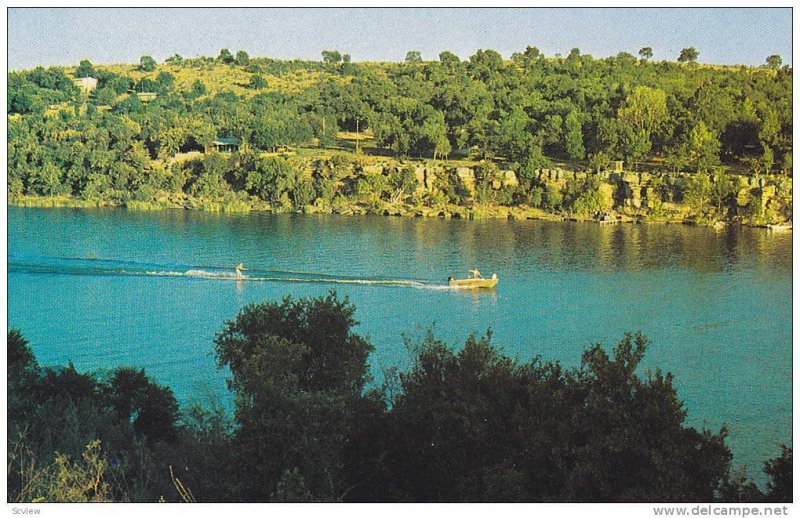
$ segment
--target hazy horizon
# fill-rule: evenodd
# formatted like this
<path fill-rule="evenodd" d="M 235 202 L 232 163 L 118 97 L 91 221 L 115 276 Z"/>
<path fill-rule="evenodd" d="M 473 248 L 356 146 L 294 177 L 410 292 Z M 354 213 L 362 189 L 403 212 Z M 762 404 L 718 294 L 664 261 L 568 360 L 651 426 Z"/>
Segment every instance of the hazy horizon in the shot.
<path fill-rule="evenodd" d="M 408 49 L 420 51 L 424 60 L 436 60 L 440 51 L 449 50 L 465 60 L 479 49 L 493 49 L 506 58 L 530 45 L 538 47 L 546 56 L 565 55 L 574 47 L 599 59 L 625 51 L 635 55 L 641 47 L 653 47 L 653 60 L 675 61 L 683 47 L 696 47 L 701 63 L 729 65 L 761 65 L 770 54 L 780 54 L 785 64 L 792 64 L 792 8 L 673 8 L 651 9 L 613 8 L 278 8 L 8 8 L 8 69 L 16 70 L 42 66 L 74 66 L 83 58 L 97 64 L 136 63 L 141 55 L 150 55 L 160 62 L 175 52 L 185 57 L 216 56 L 221 48 L 246 51 L 252 56 L 286 59 L 321 60 L 321 50 L 335 50 L 352 55 L 353 61 L 402 61 Z"/>

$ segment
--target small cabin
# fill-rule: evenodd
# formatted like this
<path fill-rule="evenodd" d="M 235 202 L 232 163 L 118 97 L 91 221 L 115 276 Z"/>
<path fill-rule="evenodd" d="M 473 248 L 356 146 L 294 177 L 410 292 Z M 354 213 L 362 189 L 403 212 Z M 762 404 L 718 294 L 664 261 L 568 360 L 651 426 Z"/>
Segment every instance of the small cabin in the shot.
<path fill-rule="evenodd" d="M 80 88 L 83 93 L 88 93 L 96 89 L 98 83 L 98 79 L 91 77 L 84 77 L 82 78 L 77 78 L 73 79 L 73 83 Z"/>
<path fill-rule="evenodd" d="M 206 153 L 212 149 L 221 152 L 237 152 L 241 143 L 240 139 L 232 137 L 219 137 L 212 142 L 206 149 Z"/>

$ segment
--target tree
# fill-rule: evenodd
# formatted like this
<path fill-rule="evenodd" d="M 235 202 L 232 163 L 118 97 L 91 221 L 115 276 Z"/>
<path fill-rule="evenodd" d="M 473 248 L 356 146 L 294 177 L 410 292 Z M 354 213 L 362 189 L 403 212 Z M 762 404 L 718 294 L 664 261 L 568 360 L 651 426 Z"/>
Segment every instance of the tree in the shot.
<path fill-rule="evenodd" d="M 442 51 L 439 55 L 439 59 L 442 64 L 446 67 L 451 70 L 455 69 L 460 63 L 460 58 L 452 52 L 448 51 Z"/>
<path fill-rule="evenodd" d="M 28 343 L 19 330 L 12 329 L 7 332 L 7 368 L 8 404 L 8 417 L 10 422 L 16 419 L 21 419 L 33 412 L 36 404 L 31 398 L 30 390 L 34 385 L 39 376 L 39 366 Z"/>
<path fill-rule="evenodd" d="M 609 156 L 607 153 L 600 151 L 589 155 L 588 160 L 590 168 L 594 171 L 598 173 L 609 167 L 610 161 L 611 161 Z"/>
<path fill-rule="evenodd" d="M 686 171 L 686 168 L 691 165 L 691 159 L 686 142 L 681 141 L 676 145 L 666 150 L 665 164 L 670 172 L 675 173 Z"/>
<path fill-rule="evenodd" d="M 653 49 L 650 47 L 644 47 L 639 50 L 639 55 L 642 59 L 643 60 L 648 60 L 652 58 L 653 54 Z"/>
<path fill-rule="evenodd" d="M 182 62 L 183 61 L 183 57 L 179 54 L 176 53 L 165 60 L 166 63 L 174 64 L 178 64 Z"/>
<path fill-rule="evenodd" d="M 163 95 L 168 93 L 173 90 L 175 83 L 175 78 L 170 72 L 161 71 L 157 76 L 155 82 L 153 86 L 154 91 L 158 93 Z"/>
<path fill-rule="evenodd" d="M 766 58 L 766 67 L 775 70 L 779 69 L 782 63 L 782 59 L 780 55 L 771 55 Z"/>
<path fill-rule="evenodd" d="M 447 129 L 443 114 L 439 111 L 433 111 L 424 121 L 420 130 L 422 145 L 432 153 L 434 161 L 439 156 L 446 156 L 450 153 L 451 149 L 450 143 L 447 137 Z"/>
<path fill-rule="evenodd" d="M 767 483 L 766 502 L 793 502 L 793 460 L 792 449 L 782 445 L 781 448 L 781 455 L 764 463 L 763 471 L 771 478 Z"/>
<path fill-rule="evenodd" d="M 720 217 L 724 216 L 723 208 L 728 203 L 730 198 L 734 191 L 734 185 L 733 181 L 727 173 L 720 172 L 715 175 L 711 188 L 711 201 L 715 207 L 717 213 Z"/>
<path fill-rule="evenodd" d="M 652 132 L 658 130 L 667 119 L 669 115 L 666 98 L 666 93 L 660 89 L 643 86 L 637 86 L 632 93 L 627 96 L 623 105 L 618 112 L 618 116 L 621 122 L 638 131 L 646 133 L 649 137 Z"/>
<path fill-rule="evenodd" d="M 217 58 L 217 60 L 221 62 L 226 64 L 230 64 L 234 62 L 235 58 L 227 48 L 222 48 Z"/>
<path fill-rule="evenodd" d="M 255 162 L 253 169 L 248 172 L 246 178 L 246 184 L 245 188 L 252 194 L 266 201 L 278 201 L 282 192 L 281 186 L 285 184 L 283 180 L 290 174 L 291 169 L 287 161 L 281 157 L 258 157 Z"/>
<path fill-rule="evenodd" d="M 555 363 L 537 361 L 521 364 L 503 355 L 491 343 L 490 335 L 484 338 L 469 337 L 460 352 L 453 351 L 429 334 L 420 344 L 407 343 L 415 358 L 410 372 L 399 374 L 401 389 L 391 402 L 386 421 L 385 460 L 395 499 L 429 502 L 474 501 L 530 502 L 553 501 L 710 501 L 728 471 L 730 452 L 724 444 L 725 431 L 715 434 L 685 426 L 686 412 L 677 396 L 672 377 L 657 370 L 640 377 L 636 372 L 650 343 L 642 334 L 626 335 L 610 352 L 596 343 L 583 352 L 580 369 L 567 370 Z"/>
<path fill-rule="evenodd" d="M 342 56 L 339 51 L 323 50 L 322 53 L 323 62 L 330 65 L 334 65 L 340 63 L 342 60 Z"/>
<path fill-rule="evenodd" d="M 12 329 L 7 332 L 7 366 L 10 379 L 21 377 L 23 372 L 35 373 L 38 368 L 35 358 L 27 340 L 23 336 L 19 330 Z"/>
<path fill-rule="evenodd" d="M 781 173 L 785 175 L 790 175 L 793 169 L 792 165 L 793 159 L 791 153 L 786 153 L 783 157 L 781 164 Z"/>
<path fill-rule="evenodd" d="M 716 136 L 706 126 L 701 119 L 692 129 L 689 134 L 688 141 L 688 151 L 690 163 L 694 164 L 698 172 L 706 172 L 713 166 L 719 164 L 719 156 L 720 146 L 719 141 Z"/>
<path fill-rule="evenodd" d="M 7 484 L 9 502 L 151 501 L 175 499 L 212 501 L 483 502 L 792 502 L 792 450 L 782 445 L 780 454 L 764 463 L 767 490 L 763 493 L 740 472 L 732 472 L 725 427 L 716 432 L 687 426 L 687 411 L 677 393 L 673 376 L 657 368 L 643 369 L 650 342 L 642 333 L 626 333 L 613 347 L 590 343 L 574 367 L 536 357 L 528 361 L 510 357 L 492 343 L 491 329 L 482 338 L 471 334 L 461 347 L 450 347 L 429 332 L 421 341 L 403 340 L 411 363 L 405 371 L 386 369 L 382 387 L 369 388 L 369 342 L 355 332 L 354 306 L 331 291 L 325 296 L 246 305 L 232 321 L 227 321 L 213 343 L 218 367 L 229 370 L 227 383 L 234 396 L 234 423 L 221 408 L 203 409 L 197 406 L 183 410 L 179 426 L 172 392 L 151 382 L 140 368 L 118 368 L 102 379 L 76 371 L 73 365 L 57 369 L 39 367 L 25 338 L 17 330 L 8 331 L 8 439 Z M 596 184 L 591 180 L 566 187 L 571 204 L 591 203 Z M 390 174 L 391 186 L 404 190 L 414 185 L 413 166 Z M 168 445 L 155 437 L 166 437 L 174 433 Z"/>
<path fill-rule="evenodd" d="M 639 130 L 629 127 L 625 127 L 621 144 L 623 153 L 626 161 L 633 165 L 635 171 L 637 170 L 638 164 L 641 161 L 649 154 L 652 148 L 652 144 L 650 138 L 649 133 L 643 130 Z"/>
<path fill-rule="evenodd" d="M 225 177 L 229 170 L 230 163 L 222 153 L 208 153 L 203 159 L 199 173 L 189 187 L 190 193 L 196 196 L 204 198 L 217 199 L 223 197 L 230 189 L 230 185 L 226 182 Z"/>
<path fill-rule="evenodd" d="M 483 81 L 491 79 L 503 66 L 503 60 L 501 55 L 496 51 L 489 49 L 480 49 L 473 55 L 469 59 L 473 76 Z"/>
<path fill-rule="evenodd" d="M 120 418 L 132 423 L 135 431 L 145 436 L 152 441 L 158 441 L 163 440 L 174 441 L 176 437 L 176 425 L 178 418 L 178 405 L 171 389 L 154 384 L 145 374 L 143 369 L 125 368 L 118 368 L 113 373 L 105 389 L 105 396 Z"/>
<path fill-rule="evenodd" d="M 705 173 L 698 173 L 690 178 L 684 193 L 684 198 L 687 204 L 697 213 L 703 214 L 708 211 L 711 205 L 712 187 L 711 177 Z"/>
<path fill-rule="evenodd" d="M 338 72 L 342 75 L 348 75 L 352 74 L 355 69 L 351 62 L 351 58 L 350 54 L 342 54 L 342 63 Z"/>
<path fill-rule="evenodd" d="M 59 168 L 53 162 L 48 161 L 40 167 L 33 170 L 28 179 L 28 191 L 32 193 L 47 196 L 55 196 L 64 193 L 64 188 L 62 184 L 62 174 Z"/>
<path fill-rule="evenodd" d="M 323 148 L 329 148 L 335 143 L 339 129 L 335 117 L 322 115 L 319 119 L 317 126 L 315 126 L 315 132 L 318 139 L 319 146 Z"/>
<path fill-rule="evenodd" d="M 618 119 L 622 126 L 622 143 L 624 147 L 623 151 L 628 161 L 635 165 L 649 153 L 652 147 L 651 135 L 660 129 L 667 120 L 669 115 L 666 100 L 666 93 L 662 90 L 639 85 L 632 93 L 628 95 L 623 105 L 618 111 Z"/>
<path fill-rule="evenodd" d="M 408 63 L 421 63 L 422 61 L 421 53 L 419 51 L 411 50 L 409 51 L 408 51 L 405 57 L 405 62 Z"/>
<path fill-rule="evenodd" d="M 566 117 L 564 121 L 565 127 L 565 146 L 568 156 L 573 160 L 583 160 L 585 153 L 585 149 L 583 143 L 583 136 L 580 115 L 576 110 L 572 110 Z"/>
<path fill-rule="evenodd" d="M 114 89 L 107 86 L 98 88 L 94 91 L 94 103 L 99 106 L 111 106 L 115 102 L 117 98 L 117 94 Z"/>
<path fill-rule="evenodd" d="M 157 65 L 154 59 L 151 56 L 145 55 L 140 58 L 139 70 L 149 72 L 155 70 Z"/>
<path fill-rule="evenodd" d="M 574 63 L 580 60 L 580 49 L 576 47 L 571 49 L 566 59 L 566 62 L 570 63 Z"/>
<path fill-rule="evenodd" d="M 774 163 L 774 154 L 771 147 L 765 144 L 762 156 L 763 169 L 766 174 L 770 174 Z"/>
<path fill-rule="evenodd" d="M 525 50 L 522 54 L 522 61 L 526 67 L 531 67 L 536 64 L 540 62 L 544 59 L 544 55 L 537 47 L 533 47 L 528 45 Z"/>
<path fill-rule="evenodd" d="M 523 159 L 528 152 L 533 140 L 533 138 L 529 129 L 530 119 L 524 110 L 520 107 L 515 106 L 507 113 L 501 115 L 494 135 L 491 136 L 490 147 L 494 152 L 502 155 L 509 161 L 519 161 Z M 562 125 L 559 117 L 558 126 Z"/>
<path fill-rule="evenodd" d="M 543 153 L 541 142 L 539 139 L 535 139 L 530 142 L 528 147 L 520 169 L 521 177 L 529 181 L 534 179 L 534 175 L 537 170 L 548 168 L 552 166 L 551 162 Z"/>
<path fill-rule="evenodd" d="M 204 83 L 198 79 L 193 82 L 186 93 L 189 98 L 194 99 L 206 94 L 207 90 Z"/>
<path fill-rule="evenodd" d="M 771 107 L 765 107 L 761 115 L 761 125 L 758 131 L 758 138 L 762 146 L 767 145 L 775 145 L 781 128 L 781 124 L 778 112 Z"/>
<path fill-rule="evenodd" d="M 306 172 L 296 168 L 289 168 L 287 175 L 282 178 L 283 187 L 288 195 L 293 209 L 300 210 L 313 202 L 317 195 L 313 180 Z"/>
<path fill-rule="evenodd" d="M 240 66 L 247 66 L 250 62 L 250 58 L 247 52 L 243 50 L 240 50 L 236 52 L 235 63 Z"/>
<path fill-rule="evenodd" d="M 8 97 L 8 109 L 10 113 L 14 113 L 23 114 L 40 112 L 44 110 L 46 106 L 45 102 L 39 94 L 38 90 L 34 85 L 28 84 L 23 85 L 9 90 Z"/>
<path fill-rule="evenodd" d="M 246 117 L 242 123 L 247 125 L 242 131 L 248 134 L 250 143 L 262 149 L 270 149 L 275 150 L 278 146 L 287 145 L 295 145 L 299 143 L 308 141 L 313 136 L 313 130 L 309 118 L 301 116 L 293 107 L 284 105 L 267 102 L 268 96 L 256 96 L 266 103 L 254 108 L 253 113 L 242 114 Z"/>
<path fill-rule="evenodd" d="M 235 396 L 235 414 L 238 425 L 233 453 L 239 466 L 250 475 L 243 481 L 242 498 L 246 501 L 264 501 L 286 484 L 286 470 L 296 470 L 292 486 L 300 486 L 317 500 L 339 499 L 346 491 L 342 477 L 345 458 L 343 448 L 356 421 L 354 411 L 361 403 L 364 384 L 368 378 L 366 359 L 373 346 L 351 330 L 357 323 L 353 318 L 354 308 L 346 297 L 341 300 L 334 291 L 323 297 L 295 300 L 286 297 L 283 302 L 244 306 L 234 321 L 228 322 L 215 341 L 218 366 L 229 368 L 232 376 L 228 383 Z"/>
<path fill-rule="evenodd" d="M 258 90 L 266 88 L 269 85 L 262 75 L 258 74 L 252 74 L 250 82 L 250 88 Z"/>
<path fill-rule="evenodd" d="M 92 63 L 88 60 L 85 59 L 80 61 L 79 65 L 75 73 L 75 77 L 80 78 L 92 77 L 96 74 Z"/>
<path fill-rule="evenodd" d="M 623 68 L 631 68 L 636 64 L 636 60 L 635 56 L 628 52 L 622 51 L 617 54 L 616 58 L 616 62 Z"/>
<path fill-rule="evenodd" d="M 683 63 L 695 63 L 700 53 L 693 47 L 689 47 L 681 50 L 680 54 L 677 61 Z"/>

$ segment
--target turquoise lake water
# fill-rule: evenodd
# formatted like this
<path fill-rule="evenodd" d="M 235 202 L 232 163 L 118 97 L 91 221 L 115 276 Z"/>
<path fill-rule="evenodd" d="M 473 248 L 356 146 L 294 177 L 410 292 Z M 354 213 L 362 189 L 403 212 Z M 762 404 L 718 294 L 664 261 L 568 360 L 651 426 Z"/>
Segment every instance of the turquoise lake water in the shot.
<path fill-rule="evenodd" d="M 129 212 L 124 210 L 8 209 L 8 326 L 22 330 L 42 365 L 62 365 L 72 360 L 78 370 L 99 371 L 121 365 L 143 366 L 147 374 L 172 388 L 181 402 L 230 401 L 223 382 L 227 373 L 216 370 L 212 353 L 214 335 L 245 303 L 322 294 L 333 288 L 357 305 L 358 332 L 367 335 L 377 348 L 369 361 L 377 378 L 384 367 L 409 364 L 402 336 L 419 337 L 433 324 L 436 336 L 458 347 L 470 333 L 493 329 L 493 341 L 509 355 L 525 360 L 537 355 L 577 366 L 582 349 L 594 340 L 612 346 L 628 331 L 642 330 L 652 341 L 642 369 L 658 367 L 675 374 L 675 383 L 689 413 L 688 423 L 717 431 L 723 423 L 728 425 L 735 464 L 746 464 L 750 475 L 761 481 L 761 461 L 777 454 L 779 443 L 791 444 L 792 302 L 791 234 L 772 234 L 761 229 L 733 228 L 720 231 L 680 225 L 599 225 L 591 223 L 528 221 L 475 221 L 328 216 L 219 215 L 185 211 Z M 475 266 L 486 276 L 496 272 L 501 279 L 497 290 L 477 294 L 445 288 L 448 275 L 459 277 Z M 239 261 L 251 268 L 244 274 L 259 279 L 240 282 L 227 278 Z"/>

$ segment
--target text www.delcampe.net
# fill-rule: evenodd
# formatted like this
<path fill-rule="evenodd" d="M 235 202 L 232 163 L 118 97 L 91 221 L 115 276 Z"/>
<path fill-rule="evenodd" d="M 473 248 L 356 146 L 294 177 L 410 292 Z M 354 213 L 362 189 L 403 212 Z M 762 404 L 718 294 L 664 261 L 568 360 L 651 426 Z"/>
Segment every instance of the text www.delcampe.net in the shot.
<path fill-rule="evenodd" d="M 653 509 L 654 515 L 659 516 L 738 516 L 742 517 L 753 516 L 788 516 L 788 506 L 751 506 L 717 505 L 703 504 L 705 505 L 683 506 L 655 506 Z"/>

